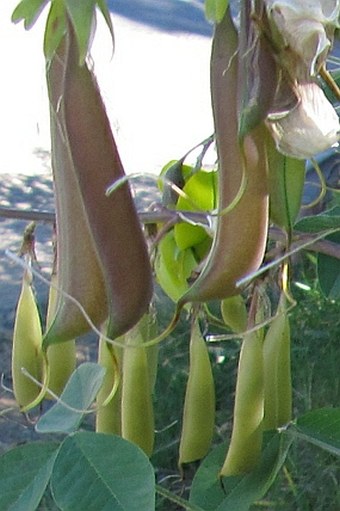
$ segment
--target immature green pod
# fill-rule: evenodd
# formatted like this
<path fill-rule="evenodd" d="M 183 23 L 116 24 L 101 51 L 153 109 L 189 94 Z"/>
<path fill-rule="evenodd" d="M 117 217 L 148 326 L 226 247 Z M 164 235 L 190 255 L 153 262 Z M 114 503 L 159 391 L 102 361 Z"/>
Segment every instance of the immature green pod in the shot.
<path fill-rule="evenodd" d="M 140 328 L 141 334 L 145 343 L 152 339 L 156 337 L 158 330 L 158 325 L 155 313 L 151 306 L 149 311 L 144 315 L 140 321 Z M 155 344 L 155 345 L 147 347 L 146 351 L 148 368 L 150 389 L 151 393 L 154 393 L 157 377 L 158 370 L 158 366 L 159 344 Z"/>
<path fill-rule="evenodd" d="M 142 346 L 144 340 L 141 329 L 140 322 L 125 335 L 125 341 L 129 346 L 124 349 L 122 367 L 122 399 L 121 403 L 122 425 L 122 437 L 138 445 L 148 456 L 152 455 L 154 442 L 154 419 L 152 397 L 152 393 L 150 383 L 150 376 L 148 364 L 147 349 Z"/>
<path fill-rule="evenodd" d="M 40 387 L 30 379 L 27 375 L 23 373 L 23 369 L 31 376 L 41 382 L 43 369 L 41 351 L 42 339 L 42 331 L 41 322 L 36 300 L 31 283 L 32 278 L 29 270 L 26 270 L 23 276 L 21 290 L 17 306 L 14 327 L 12 353 L 12 370 L 13 390 L 16 401 L 21 408 L 28 406 L 37 398 L 40 392 Z"/>
<path fill-rule="evenodd" d="M 120 379 L 120 370 L 122 353 L 122 349 L 112 346 L 100 337 L 98 348 L 98 363 L 102 365 L 106 370 L 103 384 L 97 396 L 96 425 L 96 432 L 103 433 L 107 433 L 121 435 L 121 386 L 118 382 L 118 387 L 115 394 L 109 402 L 105 403 L 118 379 Z"/>
<path fill-rule="evenodd" d="M 236 387 L 234 409 L 233 427 L 231 439 L 227 455 L 220 473 L 221 476 L 232 476 L 242 474 L 251 471 L 259 461 L 261 454 L 263 428 L 262 424 L 264 412 L 264 388 L 263 365 L 263 328 L 256 331 L 246 333 L 243 340 L 239 360 Z"/>
<path fill-rule="evenodd" d="M 247 327 L 247 310 L 246 305 L 244 299 L 241 295 L 236 295 L 227 298 L 221 301 L 221 312 L 224 323 L 228 326 L 236 333 L 240 333 L 245 331 Z"/>
<path fill-rule="evenodd" d="M 238 280 L 257 269 L 262 261 L 266 245 L 268 217 L 267 161 L 264 140 L 264 126 L 262 122 L 240 141 L 238 129 L 238 95 L 239 83 L 237 54 L 238 44 L 238 37 L 228 9 L 224 18 L 215 28 L 211 59 L 211 87 L 216 139 L 219 160 L 218 209 L 220 213 L 217 222 L 217 228 L 207 262 L 200 275 L 188 291 L 179 301 L 179 307 L 188 302 L 206 301 L 214 299 L 221 299 L 240 293 L 236 285 Z M 232 209 L 226 214 L 221 214 L 241 191 L 244 170 L 246 181 L 241 197 Z"/>
<path fill-rule="evenodd" d="M 264 384 L 265 392 L 264 419 L 263 423 L 264 429 L 275 429 L 283 426 L 291 420 L 292 416 L 292 391 L 291 374 L 290 351 L 290 327 L 285 296 L 283 292 L 279 303 L 276 317 L 273 319 L 265 336 L 263 347 L 264 365 Z"/>
<path fill-rule="evenodd" d="M 49 388 L 55 395 L 60 396 L 65 386 L 76 366 L 76 347 L 75 340 L 72 339 L 61 344 L 52 344 L 47 349 L 47 357 L 50 374 L 49 375 Z M 51 286 L 49 292 L 48 305 L 46 317 L 46 328 L 48 329 L 54 318 L 56 311 L 58 290 L 57 292 L 58 280 L 56 274 L 53 274 L 51 278 Z M 46 398 L 54 398 L 47 391 Z"/>
<path fill-rule="evenodd" d="M 191 331 L 190 350 L 189 375 L 186 390 L 183 412 L 182 428 L 179 451 L 179 465 L 192 462 L 203 458 L 208 452 L 211 446 L 215 422 L 215 395 L 214 382 L 210 360 L 206 344 L 201 332 L 197 318 L 192 323 Z"/>

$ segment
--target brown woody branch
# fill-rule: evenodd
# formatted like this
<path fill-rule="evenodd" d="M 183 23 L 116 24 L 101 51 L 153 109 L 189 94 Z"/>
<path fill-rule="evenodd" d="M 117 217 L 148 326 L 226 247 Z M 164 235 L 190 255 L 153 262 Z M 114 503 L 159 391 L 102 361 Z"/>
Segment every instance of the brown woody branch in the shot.
<path fill-rule="evenodd" d="M 160 206 L 159 208 L 152 210 L 138 212 L 141 223 L 146 224 L 169 223 L 174 224 L 183 221 L 183 215 L 192 221 L 209 226 L 208 217 L 203 213 L 199 213 L 184 211 L 183 212 L 170 210 Z M 10 208 L 0 207 L 0 217 L 10 219 L 14 219 L 47 223 L 55 223 L 55 215 L 53 212 L 33 210 L 23 210 Z M 315 242 L 308 246 L 308 250 L 318 252 L 340 259 L 340 244 L 324 239 Z M 313 240 L 313 235 L 299 232 L 295 232 L 294 235 L 292 248 Z M 275 227 L 271 227 L 269 231 L 269 236 L 273 241 L 285 242 L 285 235 L 281 230 Z"/>

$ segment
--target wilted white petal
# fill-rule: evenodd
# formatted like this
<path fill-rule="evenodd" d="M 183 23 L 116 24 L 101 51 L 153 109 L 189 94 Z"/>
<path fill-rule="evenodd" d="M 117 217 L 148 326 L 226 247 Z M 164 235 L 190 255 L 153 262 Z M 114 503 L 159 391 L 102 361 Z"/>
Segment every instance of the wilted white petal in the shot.
<path fill-rule="evenodd" d="M 268 116 L 267 120 L 267 124 L 275 141 L 278 150 L 287 155 L 301 159 L 308 159 L 338 143 L 340 136 L 340 126 L 339 119 L 332 105 L 327 99 L 320 87 L 315 83 L 298 84 L 296 92 L 300 98 L 299 104 L 285 116 L 279 119 L 273 114 Z"/>
<path fill-rule="evenodd" d="M 324 62 L 331 47 L 335 28 L 338 26 L 338 21 L 340 9 L 340 0 L 266 0 L 266 5 L 269 17 L 286 44 L 293 52 L 297 54 L 306 67 L 310 75 L 313 76 L 318 72 L 320 65 Z"/>

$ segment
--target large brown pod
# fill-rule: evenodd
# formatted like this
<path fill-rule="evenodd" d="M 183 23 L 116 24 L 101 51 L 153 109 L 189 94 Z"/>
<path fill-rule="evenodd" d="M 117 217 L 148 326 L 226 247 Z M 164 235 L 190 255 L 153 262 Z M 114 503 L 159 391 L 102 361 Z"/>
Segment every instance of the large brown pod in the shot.
<path fill-rule="evenodd" d="M 71 155 L 67 137 L 62 120 L 61 107 L 61 100 L 63 96 L 66 62 L 66 41 L 64 38 L 47 69 L 47 78 L 50 108 L 51 142 L 52 165 L 56 207 L 57 255 L 58 288 L 79 302 L 93 323 L 99 326 L 104 321 L 108 314 L 107 300 L 103 274 L 86 214 Z M 59 292 L 54 321 L 51 317 L 50 324 L 43 343 L 55 343 L 67 341 L 85 333 L 89 330 L 89 325 L 83 314 L 77 305 Z"/>
<path fill-rule="evenodd" d="M 56 111 L 57 120 L 68 149 L 68 155 L 72 164 L 69 169 L 83 208 L 83 221 L 87 222 L 104 284 L 103 296 L 98 303 L 103 303 L 102 313 L 109 318 L 108 334 L 114 339 L 131 328 L 140 318 L 148 307 L 152 294 L 152 276 L 146 243 L 128 184 L 124 184 L 109 196 L 105 195 L 106 189 L 117 180 L 125 176 L 124 171 L 111 130 L 110 125 L 94 75 L 85 63 L 79 66 L 79 53 L 76 39 L 72 26 L 68 24 L 65 52 L 66 57 L 62 88 Z M 47 342 L 55 342 L 53 336 L 57 335 L 57 321 L 48 333 Z M 62 255 L 59 250 L 60 265 L 63 265 Z M 77 224 L 78 219 L 69 218 Z M 89 285 L 91 289 L 91 276 L 89 275 Z"/>
<path fill-rule="evenodd" d="M 219 162 L 219 198 L 217 227 L 211 251 L 206 264 L 197 280 L 179 301 L 179 306 L 191 302 L 225 298 L 240 293 L 236 282 L 257 269 L 262 261 L 265 250 L 267 237 L 268 213 L 267 162 L 264 140 L 264 124 L 260 123 L 245 136 L 241 143 L 238 130 L 238 94 L 239 84 L 237 51 L 238 47 L 238 38 L 228 9 L 223 20 L 216 26 L 213 43 L 211 61 L 211 87 L 216 139 Z M 242 189 L 242 181 L 243 171 L 246 178 L 243 192 L 233 208 L 225 214 L 222 213 L 234 200 Z"/>

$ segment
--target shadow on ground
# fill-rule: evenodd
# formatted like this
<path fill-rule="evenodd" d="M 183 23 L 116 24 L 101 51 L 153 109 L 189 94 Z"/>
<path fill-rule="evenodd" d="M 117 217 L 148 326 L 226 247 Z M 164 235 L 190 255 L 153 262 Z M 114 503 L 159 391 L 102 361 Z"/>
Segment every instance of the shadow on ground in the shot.
<path fill-rule="evenodd" d="M 132 0 L 110 0 L 108 3 L 110 11 L 125 17 L 135 22 L 144 24 L 162 31 L 171 32 L 177 32 L 197 34 L 209 37 L 212 35 L 212 25 L 206 20 L 204 12 L 204 0 Z"/>

